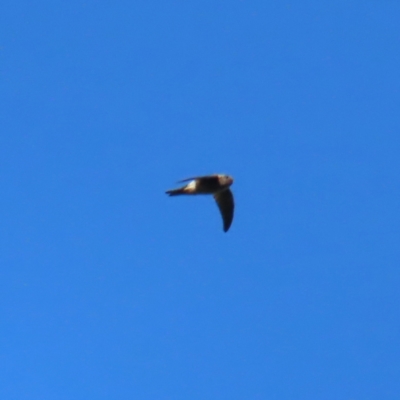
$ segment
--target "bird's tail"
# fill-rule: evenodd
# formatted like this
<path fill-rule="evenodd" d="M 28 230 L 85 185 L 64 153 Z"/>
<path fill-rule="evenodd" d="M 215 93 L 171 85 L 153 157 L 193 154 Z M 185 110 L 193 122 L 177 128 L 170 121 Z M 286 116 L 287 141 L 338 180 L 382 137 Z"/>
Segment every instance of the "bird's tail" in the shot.
<path fill-rule="evenodd" d="M 166 195 L 167 194 L 170 196 L 174 196 L 179 195 L 186 194 L 185 189 L 184 191 L 185 187 L 182 188 L 174 189 L 166 191 Z"/>

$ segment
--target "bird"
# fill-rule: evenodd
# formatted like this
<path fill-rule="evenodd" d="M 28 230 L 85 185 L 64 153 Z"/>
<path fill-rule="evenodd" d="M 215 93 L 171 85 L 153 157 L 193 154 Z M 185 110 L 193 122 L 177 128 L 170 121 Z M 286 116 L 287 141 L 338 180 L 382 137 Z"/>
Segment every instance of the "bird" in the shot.
<path fill-rule="evenodd" d="M 169 196 L 186 195 L 198 195 L 202 194 L 204 195 L 211 194 L 215 199 L 223 220 L 223 228 L 224 232 L 228 231 L 232 223 L 234 212 L 234 199 L 230 187 L 233 183 L 233 179 L 231 176 L 224 174 L 214 174 L 210 175 L 191 177 L 177 182 L 179 183 L 191 181 L 189 183 L 179 188 L 165 191 Z"/>

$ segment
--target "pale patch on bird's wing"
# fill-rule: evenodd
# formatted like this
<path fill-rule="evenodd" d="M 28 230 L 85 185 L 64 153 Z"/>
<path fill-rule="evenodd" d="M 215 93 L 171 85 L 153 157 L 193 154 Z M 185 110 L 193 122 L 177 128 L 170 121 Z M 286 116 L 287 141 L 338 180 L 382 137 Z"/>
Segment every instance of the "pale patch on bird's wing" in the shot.
<path fill-rule="evenodd" d="M 190 193 L 191 193 L 195 192 L 197 185 L 197 184 L 196 180 L 191 181 L 189 184 L 187 184 L 184 189 L 184 190 Z"/>
<path fill-rule="evenodd" d="M 232 193 L 229 188 L 217 193 L 213 196 L 216 201 L 220 211 L 223 220 L 223 224 L 224 232 L 227 232 L 231 225 L 233 219 L 234 211 L 234 201 Z"/>

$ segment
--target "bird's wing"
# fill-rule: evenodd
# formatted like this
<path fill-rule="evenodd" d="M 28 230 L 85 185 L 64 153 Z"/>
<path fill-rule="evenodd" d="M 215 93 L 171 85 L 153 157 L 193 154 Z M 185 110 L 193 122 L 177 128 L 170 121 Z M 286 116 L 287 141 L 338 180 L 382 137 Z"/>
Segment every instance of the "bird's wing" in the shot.
<path fill-rule="evenodd" d="M 234 211 L 234 201 L 232 193 L 229 188 L 218 193 L 214 194 L 214 198 L 216 201 L 222 217 L 223 221 L 223 226 L 224 232 L 227 232 L 231 225 L 233 219 Z"/>
<path fill-rule="evenodd" d="M 185 182 L 198 179 L 213 179 L 217 178 L 217 177 L 216 173 L 215 175 L 211 175 L 199 176 L 187 178 L 179 181 L 177 182 L 180 183 Z"/>

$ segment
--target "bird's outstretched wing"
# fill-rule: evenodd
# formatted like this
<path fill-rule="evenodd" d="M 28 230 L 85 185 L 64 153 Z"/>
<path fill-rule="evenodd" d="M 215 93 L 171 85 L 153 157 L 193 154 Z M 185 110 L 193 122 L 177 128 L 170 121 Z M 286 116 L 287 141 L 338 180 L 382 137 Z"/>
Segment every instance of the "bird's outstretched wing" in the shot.
<path fill-rule="evenodd" d="M 185 182 L 198 179 L 216 179 L 217 177 L 217 175 L 206 175 L 204 176 L 199 176 L 187 178 L 176 182 L 180 183 Z"/>
<path fill-rule="evenodd" d="M 213 195 L 216 201 L 222 217 L 223 221 L 223 228 L 224 232 L 227 232 L 231 225 L 233 219 L 234 211 L 234 201 L 232 193 L 229 189 L 227 189 L 217 193 Z"/>

